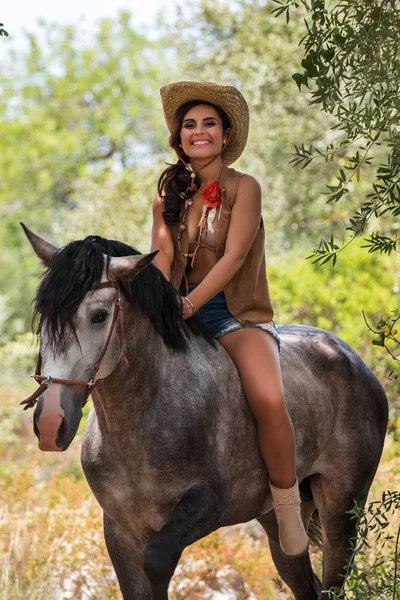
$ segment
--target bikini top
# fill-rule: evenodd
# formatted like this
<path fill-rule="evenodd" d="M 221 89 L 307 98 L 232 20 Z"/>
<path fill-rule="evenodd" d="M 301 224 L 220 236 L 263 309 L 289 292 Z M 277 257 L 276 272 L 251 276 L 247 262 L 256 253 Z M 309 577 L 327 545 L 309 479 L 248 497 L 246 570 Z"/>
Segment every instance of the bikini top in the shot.
<path fill-rule="evenodd" d="M 212 233 L 210 230 L 204 230 L 201 235 L 199 240 L 189 241 L 189 245 L 188 252 L 191 253 L 195 252 L 198 247 L 201 248 L 203 247 L 216 252 L 217 246 L 217 233 L 215 229 Z"/>

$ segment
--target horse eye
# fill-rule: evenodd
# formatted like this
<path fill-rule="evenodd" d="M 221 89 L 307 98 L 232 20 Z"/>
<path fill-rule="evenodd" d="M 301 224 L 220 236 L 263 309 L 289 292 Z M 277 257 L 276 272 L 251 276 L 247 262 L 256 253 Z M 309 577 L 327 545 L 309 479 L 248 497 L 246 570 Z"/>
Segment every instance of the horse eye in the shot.
<path fill-rule="evenodd" d="M 91 323 L 95 324 L 104 323 L 108 316 L 108 312 L 104 310 L 101 310 L 93 315 L 91 318 Z"/>

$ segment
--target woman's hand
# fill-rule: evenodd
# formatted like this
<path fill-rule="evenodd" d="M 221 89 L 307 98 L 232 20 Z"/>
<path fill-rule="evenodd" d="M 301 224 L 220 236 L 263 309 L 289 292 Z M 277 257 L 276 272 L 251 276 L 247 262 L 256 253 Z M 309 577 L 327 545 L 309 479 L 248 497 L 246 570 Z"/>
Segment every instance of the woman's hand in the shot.
<path fill-rule="evenodd" d="M 182 318 L 185 320 L 193 316 L 194 312 L 194 307 L 189 298 L 182 296 L 180 296 L 181 303 L 182 309 Z"/>

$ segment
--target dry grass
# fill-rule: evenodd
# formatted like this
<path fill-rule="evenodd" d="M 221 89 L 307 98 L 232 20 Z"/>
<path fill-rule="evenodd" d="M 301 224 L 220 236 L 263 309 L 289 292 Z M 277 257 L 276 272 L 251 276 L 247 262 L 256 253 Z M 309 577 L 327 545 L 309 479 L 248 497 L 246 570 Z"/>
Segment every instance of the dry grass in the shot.
<path fill-rule="evenodd" d="M 31 424 L 31 414 L 19 410 L 18 403 L 24 396 L 24 391 L 1 389 L 0 410 L 0 600 L 58 600 L 121 599 L 120 594 L 103 539 L 101 510 L 91 493 L 82 473 L 79 460 L 80 442 L 79 437 L 66 453 L 54 455 L 38 451 Z M 269 554 L 266 538 L 261 528 L 253 522 L 248 524 L 221 530 L 186 549 L 171 585 L 171 600 L 184 600 L 235 598 L 235 600 L 273 600 L 290 598 L 287 588 L 280 582 Z M 370 496 L 378 499 L 383 489 L 400 489 L 399 447 L 389 440 L 383 460 Z M 316 554 L 314 560 L 318 569 L 320 557 Z"/>

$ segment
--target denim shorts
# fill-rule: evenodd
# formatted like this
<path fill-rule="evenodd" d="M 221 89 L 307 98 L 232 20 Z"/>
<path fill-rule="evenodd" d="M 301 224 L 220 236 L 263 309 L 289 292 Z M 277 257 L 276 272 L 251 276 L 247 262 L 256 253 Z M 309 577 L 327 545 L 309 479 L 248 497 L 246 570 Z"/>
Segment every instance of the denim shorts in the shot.
<path fill-rule="evenodd" d="M 224 292 L 220 292 L 197 311 L 196 314 L 212 332 L 215 339 L 220 338 L 229 333 L 245 328 L 256 328 L 261 329 L 269 333 L 277 341 L 279 352 L 281 349 L 281 341 L 275 325 L 272 320 L 266 323 L 252 324 L 239 322 L 229 311 L 227 305 Z M 191 291 L 195 286 L 188 288 Z"/>

